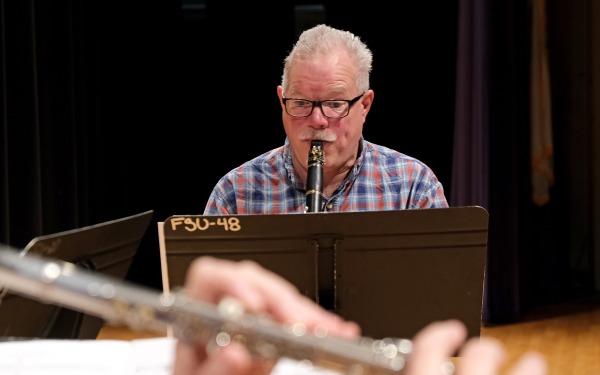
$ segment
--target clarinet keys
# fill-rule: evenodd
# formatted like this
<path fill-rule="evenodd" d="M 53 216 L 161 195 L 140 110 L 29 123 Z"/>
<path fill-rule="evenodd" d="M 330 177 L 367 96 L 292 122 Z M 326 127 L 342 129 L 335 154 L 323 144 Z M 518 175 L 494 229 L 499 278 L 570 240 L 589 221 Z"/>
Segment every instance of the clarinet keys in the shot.
<path fill-rule="evenodd" d="M 305 212 L 318 212 L 322 211 L 323 191 L 323 170 L 324 160 L 323 141 L 312 140 L 308 155 L 307 183 L 306 184 L 306 203 Z"/>

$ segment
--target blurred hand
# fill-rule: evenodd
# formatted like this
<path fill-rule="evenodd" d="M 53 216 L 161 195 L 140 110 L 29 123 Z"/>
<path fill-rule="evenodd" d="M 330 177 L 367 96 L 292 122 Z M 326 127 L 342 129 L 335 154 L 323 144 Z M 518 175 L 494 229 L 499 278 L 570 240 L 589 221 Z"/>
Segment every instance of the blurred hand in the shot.
<path fill-rule="evenodd" d="M 191 264 L 186 277 L 185 288 L 191 297 L 217 304 L 223 297 L 234 297 L 245 306 L 246 311 L 253 313 L 265 313 L 281 323 L 292 321 L 305 323 L 308 329 L 324 325 L 331 334 L 350 339 L 360 336 L 360 328 L 353 322 L 349 322 L 326 310 L 298 292 L 294 286 L 279 276 L 250 261 L 236 262 L 209 257 L 200 257 Z M 432 323 L 418 333 L 413 340 L 413 351 L 402 375 L 444 375 L 442 369 L 452 356 L 460 350 L 454 375 L 498 375 L 505 359 L 505 351 L 500 343 L 490 338 L 474 338 L 466 341 L 467 333 L 466 327 L 459 321 L 450 320 Z M 186 344 L 181 341 L 177 343 L 174 370 L 174 375 L 232 375 L 269 374 L 274 364 L 253 359 L 242 345 L 235 343 L 208 353 L 204 346 Z M 542 375 L 547 373 L 546 362 L 540 354 L 526 353 L 510 371 L 508 375 Z"/>
<path fill-rule="evenodd" d="M 505 361 L 505 349 L 497 340 L 490 338 L 471 338 L 465 343 L 467 335 L 466 327 L 460 321 L 450 320 L 431 323 L 417 334 L 413 340 L 413 351 L 411 355 L 404 375 L 443 375 L 442 368 L 455 353 L 459 352 L 459 358 L 457 358 L 454 374 L 459 375 L 493 375 L 498 374 Z M 545 360 L 540 354 L 531 352 L 523 355 L 508 374 L 513 375 L 542 375 L 547 373 L 547 365 Z"/>
<path fill-rule="evenodd" d="M 247 312 L 268 314 L 275 320 L 282 323 L 290 321 L 303 322 L 310 329 L 320 326 L 326 327 L 331 334 L 346 338 L 356 337 L 361 333 L 357 324 L 343 320 L 338 316 L 324 309 L 302 294 L 291 284 L 280 276 L 265 269 L 251 261 L 236 262 L 209 257 L 200 257 L 191 264 L 186 277 L 185 288 L 189 296 L 217 304 L 223 297 L 234 297 L 244 305 Z M 225 375 L 268 374 L 274 364 L 253 360 L 250 355 L 241 345 L 234 343 L 209 353 L 204 346 L 192 346 L 181 342 L 177 342 L 174 370 L 175 375 Z"/>

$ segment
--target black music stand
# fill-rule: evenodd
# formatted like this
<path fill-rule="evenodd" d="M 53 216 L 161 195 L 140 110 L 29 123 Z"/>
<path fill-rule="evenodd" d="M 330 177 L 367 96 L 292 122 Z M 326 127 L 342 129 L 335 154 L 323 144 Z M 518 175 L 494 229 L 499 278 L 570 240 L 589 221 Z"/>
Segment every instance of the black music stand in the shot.
<path fill-rule="evenodd" d="M 294 284 L 301 292 L 327 308 L 361 325 L 364 335 L 375 337 L 411 337 L 431 321 L 453 318 L 463 321 L 466 325 L 470 336 L 479 336 L 483 301 L 488 224 L 488 213 L 481 206 L 432 209 L 364 212 L 269 215 L 210 216 L 180 215 L 170 217 L 160 226 L 159 235 L 163 260 L 163 282 L 167 288 L 182 286 L 188 265 L 196 257 L 206 255 L 235 260 L 250 259 L 279 274 Z"/>
<path fill-rule="evenodd" d="M 32 254 L 37 254 L 73 263 L 79 266 L 121 279 L 125 278 L 142 239 L 146 232 L 154 211 L 148 211 L 135 215 L 81 228 L 33 238 L 21 252 Z M 3 340 L 30 338 L 89 339 L 95 339 L 104 323 L 103 319 L 80 312 L 3 291 L 0 279 L 0 336 Z"/>

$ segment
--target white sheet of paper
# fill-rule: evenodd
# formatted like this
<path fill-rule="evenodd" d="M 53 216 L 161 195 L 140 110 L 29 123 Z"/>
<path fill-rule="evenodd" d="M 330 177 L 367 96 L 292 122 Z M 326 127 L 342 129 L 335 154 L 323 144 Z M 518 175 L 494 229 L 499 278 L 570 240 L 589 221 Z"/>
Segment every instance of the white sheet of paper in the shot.
<path fill-rule="evenodd" d="M 46 339 L 11 341 L 0 342 L 0 372 L 4 375 L 127 375 L 135 374 L 146 375 L 170 375 L 172 371 L 174 340 L 167 338 L 154 338 L 129 341 L 109 340 L 56 340 Z"/>
<path fill-rule="evenodd" d="M 171 375 L 174 357 L 175 339 L 171 338 L 150 338 L 129 341 L 113 340 L 57 340 L 47 339 L 8 341 L 0 342 L 0 374 L 5 375 L 160 375 Z M 278 362 L 270 375 L 340 375 L 340 373 L 314 367 L 303 362 L 282 357 Z"/>
<path fill-rule="evenodd" d="M 339 372 L 324 369 L 307 364 L 301 361 L 298 361 L 287 358 L 281 358 L 277 363 L 273 370 L 272 369 L 271 375 L 343 375 Z"/>

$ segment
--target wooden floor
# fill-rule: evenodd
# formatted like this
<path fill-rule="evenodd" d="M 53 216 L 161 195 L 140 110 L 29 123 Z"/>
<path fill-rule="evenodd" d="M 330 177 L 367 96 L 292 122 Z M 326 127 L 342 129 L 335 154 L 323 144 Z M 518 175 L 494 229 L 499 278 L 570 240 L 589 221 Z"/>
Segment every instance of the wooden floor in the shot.
<path fill-rule="evenodd" d="M 600 304 L 595 301 L 573 302 L 560 305 L 540 307 L 525 315 L 520 323 L 481 328 L 482 336 L 492 337 L 501 341 L 508 349 L 508 363 L 513 363 L 520 354 L 529 350 L 537 351 L 544 354 L 549 364 L 549 375 L 577 375 L 600 374 Z"/>
<path fill-rule="evenodd" d="M 481 333 L 482 337 L 491 337 L 500 340 L 507 348 L 508 359 L 507 366 L 513 363 L 519 355 L 526 351 L 533 350 L 544 354 L 549 364 L 549 375 L 585 375 L 600 374 L 600 303 L 580 302 L 574 302 L 561 305 L 549 306 L 537 308 L 524 316 L 519 323 L 493 326 L 482 327 Z M 132 331 L 126 328 L 107 325 L 101 331 L 97 339 L 115 339 L 128 340 L 139 338 L 161 337 L 154 333 Z"/>

